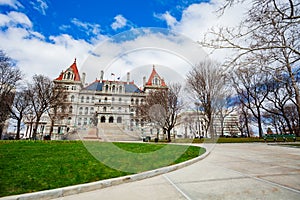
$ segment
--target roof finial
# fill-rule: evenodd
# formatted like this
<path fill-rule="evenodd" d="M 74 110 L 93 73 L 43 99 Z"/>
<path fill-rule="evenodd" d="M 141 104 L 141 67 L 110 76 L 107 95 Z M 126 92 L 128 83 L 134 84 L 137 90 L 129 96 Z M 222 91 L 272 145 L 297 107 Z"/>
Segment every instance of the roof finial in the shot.
<path fill-rule="evenodd" d="M 74 63 L 76 63 L 76 58 L 75 56 Z"/>
<path fill-rule="evenodd" d="M 155 65 L 153 63 L 153 69 L 155 69 Z"/>

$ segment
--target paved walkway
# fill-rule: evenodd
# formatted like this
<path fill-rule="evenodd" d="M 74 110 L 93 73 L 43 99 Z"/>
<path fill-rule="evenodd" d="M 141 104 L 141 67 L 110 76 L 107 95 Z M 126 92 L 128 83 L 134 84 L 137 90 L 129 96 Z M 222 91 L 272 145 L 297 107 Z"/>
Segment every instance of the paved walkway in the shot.
<path fill-rule="evenodd" d="M 110 187 L 98 190 L 60 198 L 60 200 L 83 200 L 87 199 L 91 200 L 106 199 L 112 200 L 127 199 L 133 200 L 162 199 L 198 199 L 268 199 L 272 200 L 277 199 L 300 199 L 300 148 L 294 148 L 256 143 L 258 144 L 216 144 L 207 158 L 189 166 L 166 174 L 143 180 Z"/>

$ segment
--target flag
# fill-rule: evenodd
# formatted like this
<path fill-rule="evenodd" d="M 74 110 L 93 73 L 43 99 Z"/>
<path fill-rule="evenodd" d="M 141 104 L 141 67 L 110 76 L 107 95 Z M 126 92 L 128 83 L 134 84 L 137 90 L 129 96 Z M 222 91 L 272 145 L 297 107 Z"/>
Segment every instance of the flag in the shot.
<path fill-rule="evenodd" d="M 120 80 L 120 77 L 118 77 L 117 80 Z"/>
<path fill-rule="evenodd" d="M 115 74 L 113 73 L 111 73 L 111 76 L 115 76 Z"/>

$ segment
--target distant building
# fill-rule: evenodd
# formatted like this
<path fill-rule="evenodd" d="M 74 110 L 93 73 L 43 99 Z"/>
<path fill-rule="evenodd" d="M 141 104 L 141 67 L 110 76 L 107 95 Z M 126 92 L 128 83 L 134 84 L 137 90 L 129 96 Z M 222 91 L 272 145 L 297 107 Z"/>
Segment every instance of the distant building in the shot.
<path fill-rule="evenodd" d="M 177 124 L 174 129 L 175 136 L 178 138 L 194 138 L 207 137 L 211 137 L 209 130 L 207 132 L 207 123 L 204 115 L 201 111 L 189 110 L 190 111 L 186 111 L 182 112 L 178 115 Z M 228 136 L 239 135 L 239 131 L 237 126 L 238 118 L 237 114 L 233 113 L 228 114 L 224 119 L 223 126 L 223 130 L 224 136 Z M 213 123 L 214 133 L 215 135 L 220 136 L 222 131 L 221 132 L 222 127 L 220 117 L 216 116 L 214 119 Z"/>

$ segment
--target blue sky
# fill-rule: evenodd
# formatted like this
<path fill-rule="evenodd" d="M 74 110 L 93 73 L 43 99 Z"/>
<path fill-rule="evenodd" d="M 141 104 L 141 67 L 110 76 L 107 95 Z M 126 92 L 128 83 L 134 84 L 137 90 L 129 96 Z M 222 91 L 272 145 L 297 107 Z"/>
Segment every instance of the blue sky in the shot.
<path fill-rule="evenodd" d="M 239 7 L 233 8 L 228 10 L 225 15 L 219 18 L 215 11 L 221 6 L 224 0 L 183 0 L 181 1 L 171 0 L 78 0 L 0 0 L 0 48 L 16 61 L 18 65 L 27 77 L 30 77 L 34 74 L 44 74 L 54 78 L 64 69 L 70 65 L 76 56 L 79 67 L 83 66 L 94 50 L 105 41 L 109 38 L 114 37 L 127 31 L 132 31 L 137 28 L 146 27 L 153 27 L 164 28 L 181 34 L 195 42 L 202 39 L 206 31 L 215 26 L 223 25 L 231 26 L 236 25 L 241 17 L 243 10 Z M 174 65 L 179 62 L 165 62 L 159 63 L 159 60 L 147 55 L 138 54 L 138 56 L 131 56 L 131 61 L 117 62 L 127 67 L 125 63 L 135 64 L 140 66 L 149 64 L 154 61 L 155 64 Z M 153 35 L 144 35 L 139 37 L 128 38 L 139 48 L 146 44 L 148 45 L 159 46 L 165 42 L 166 38 L 161 38 Z M 124 47 L 118 46 L 113 48 L 106 42 L 102 48 L 107 50 L 108 54 L 110 49 Z M 163 58 L 155 53 L 156 57 L 160 57 L 160 60 L 169 59 L 175 59 L 167 56 Z M 174 48 L 171 43 L 167 43 L 166 49 Z M 138 59 L 146 61 L 145 63 L 138 61 Z M 222 58 L 221 54 L 215 57 Z M 149 53 L 153 56 L 153 52 Z M 147 40 L 151 42 L 144 42 Z"/>
<path fill-rule="evenodd" d="M 73 38 L 88 40 L 98 34 L 102 34 L 110 36 L 132 28 L 143 27 L 161 27 L 168 28 L 166 21 L 161 19 L 161 15 L 167 12 L 177 20 L 180 20 L 183 10 L 193 3 L 207 2 L 207 0 L 186 0 L 182 1 L 170 0 L 88 0 L 65 0 L 61 1 L 55 0 L 22 0 L 16 1 L 0 0 L 0 2 L 12 2 L 11 5 L 8 4 L 0 6 L 0 12 L 6 14 L 12 11 L 17 11 L 26 14 L 33 24 L 34 30 L 46 36 L 57 35 L 64 33 L 70 34 Z"/>

